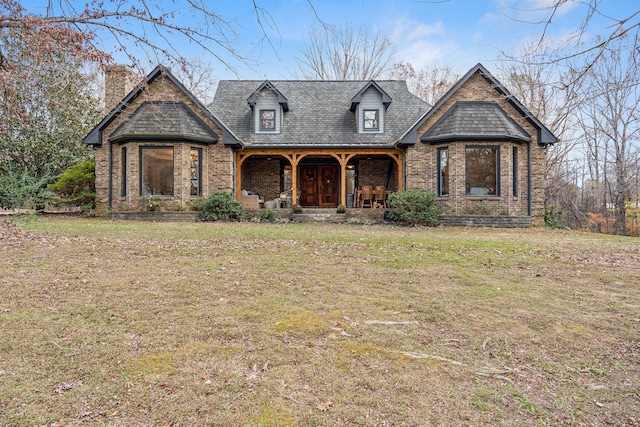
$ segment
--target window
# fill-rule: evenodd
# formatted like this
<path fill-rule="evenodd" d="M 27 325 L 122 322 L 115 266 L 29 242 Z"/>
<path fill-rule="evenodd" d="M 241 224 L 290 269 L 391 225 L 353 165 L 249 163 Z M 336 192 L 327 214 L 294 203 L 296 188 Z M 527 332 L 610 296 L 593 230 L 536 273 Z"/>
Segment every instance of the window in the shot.
<path fill-rule="evenodd" d="M 466 194 L 469 196 L 495 196 L 499 195 L 499 170 L 498 166 L 499 152 L 499 147 L 466 147 L 465 152 L 466 176 Z"/>
<path fill-rule="evenodd" d="M 123 146 L 121 153 L 121 181 L 122 179 L 121 186 L 121 197 L 127 197 L 127 148 Z"/>
<path fill-rule="evenodd" d="M 512 177 L 512 185 L 513 197 L 518 197 L 518 152 L 517 147 L 513 147 L 512 152 L 512 168 L 513 172 Z"/>
<path fill-rule="evenodd" d="M 449 196 L 449 169 L 448 148 L 438 148 L 438 196 L 445 197 Z"/>
<path fill-rule="evenodd" d="M 275 122 L 275 116 L 276 118 L 275 110 L 260 110 L 260 131 L 273 131 L 276 129 Z"/>
<path fill-rule="evenodd" d="M 364 110 L 364 114 L 363 129 L 366 130 L 379 130 L 379 110 Z"/>
<path fill-rule="evenodd" d="M 201 181 L 202 169 L 201 156 L 202 150 L 199 148 L 192 148 L 190 152 L 190 196 L 201 196 Z"/>
<path fill-rule="evenodd" d="M 173 196 L 174 192 L 174 152 L 173 147 L 140 147 L 140 196 L 160 195 Z"/>

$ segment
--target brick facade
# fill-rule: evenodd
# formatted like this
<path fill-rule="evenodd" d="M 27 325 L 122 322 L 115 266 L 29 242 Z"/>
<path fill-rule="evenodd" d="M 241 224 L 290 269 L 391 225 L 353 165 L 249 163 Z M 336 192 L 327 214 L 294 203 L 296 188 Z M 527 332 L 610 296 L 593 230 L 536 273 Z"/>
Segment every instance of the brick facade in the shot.
<path fill-rule="evenodd" d="M 174 196 L 165 199 L 165 205 L 168 209 L 179 203 L 185 206 L 191 201 L 189 174 L 189 151 L 193 147 L 202 149 L 202 194 L 206 196 L 218 190 L 233 190 L 234 157 L 232 149 L 222 144 L 222 130 L 211 121 L 189 97 L 168 78 L 161 75 L 144 88 L 141 94 L 132 101 L 130 105 L 102 131 L 102 145 L 95 147 L 96 171 L 96 214 L 104 214 L 109 207 L 109 192 L 111 176 L 111 195 L 112 205 L 117 202 L 134 206 L 140 200 L 140 146 L 170 146 L 174 148 Z M 185 142 L 130 142 L 123 144 L 111 144 L 107 139 L 144 101 L 167 100 L 183 102 L 205 122 L 219 136 L 216 144 L 202 145 Z M 125 146 L 127 150 L 127 163 L 126 168 L 127 184 L 127 196 L 122 198 L 122 150 Z"/>
<path fill-rule="evenodd" d="M 544 176 L 546 169 L 546 148 L 537 143 L 537 129 L 524 117 L 480 74 L 476 73 L 465 82 L 419 128 L 417 132 L 418 140 L 414 146 L 407 149 L 406 158 L 406 185 L 408 189 L 423 188 L 437 193 L 438 177 L 437 156 L 438 148 L 447 147 L 449 151 L 450 193 L 448 197 L 439 197 L 438 202 L 440 210 L 446 215 L 465 215 L 489 208 L 491 215 L 528 216 L 529 198 L 528 200 L 529 176 L 531 177 L 531 217 L 542 218 L 544 211 Z M 491 101 L 496 103 L 532 137 L 532 143 L 518 143 L 503 141 L 457 141 L 433 145 L 421 142 L 420 137 L 458 101 Z M 476 146 L 499 147 L 500 192 L 498 196 L 467 196 L 465 185 L 465 150 L 466 146 Z M 517 147 L 516 179 L 517 183 L 516 195 L 513 192 L 513 179 L 514 165 L 512 159 L 512 147 Z M 529 171 L 529 154 L 531 166 Z"/>

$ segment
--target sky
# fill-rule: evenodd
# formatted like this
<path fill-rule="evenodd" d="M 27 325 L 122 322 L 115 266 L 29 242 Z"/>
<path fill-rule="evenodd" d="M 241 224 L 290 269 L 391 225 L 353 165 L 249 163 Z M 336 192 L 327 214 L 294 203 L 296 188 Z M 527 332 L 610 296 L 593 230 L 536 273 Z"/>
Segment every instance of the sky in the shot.
<path fill-rule="evenodd" d="M 550 0 L 255 0 L 267 12 L 273 23 L 263 20 L 269 41 L 264 41 L 252 0 L 216 1 L 202 0 L 206 5 L 235 26 L 237 38 L 233 42 L 234 49 L 256 61 L 258 65 L 249 67 L 214 47 L 223 59 L 233 66 L 234 71 L 186 41 L 177 41 L 181 54 L 189 59 L 198 57 L 203 63 L 212 65 L 216 79 L 291 79 L 299 69 L 295 59 L 311 29 L 320 28 L 321 23 L 338 26 L 350 25 L 354 28 L 366 28 L 388 35 L 396 48 L 396 59 L 410 62 L 416 70 L 433 63 L 450 65 L 462 74 L 479 62 L 491 70 L 502 56 L 502 52 L 518 52 L 523 43 L 537 41 L 545 29 L 541 22 L 546 21 Z M 579 28 L 586 10 L 582 1 L 568 1 L 556 14 L 546 32 L 548 39 L 558 42 L 565 40 Z M 605 33 L 615 20 L 625 18 L 639 8 L 633 0 L 603 0 L 600 6 L 601 15 L 595 15 L 588 37 Z M 189 12 L 181 7 L 182 0 L 159 0 L 152 3 L 165 10 L 176 10 L 178 22 L 193 24 Z M 103 33 L 99 33 L 98 42 L 102 48 L 113 54 L 116 62 L 126 63 L 126 57 L 118 52 L 114 42 Z M 50 2 L 46 0 L 28 0 L 26 10 L 42 13 Z M 83 6 L 86 1 L 65 0 Z M 134 31 L 143 31 L 134 25 L 129 28 Z M 165 43 L 162 39 L 156 38 L 159 45 Z M 157 64 L 149 63 L 149 70 Z M 146 31 L 153 38 L 153 31 Z"/>

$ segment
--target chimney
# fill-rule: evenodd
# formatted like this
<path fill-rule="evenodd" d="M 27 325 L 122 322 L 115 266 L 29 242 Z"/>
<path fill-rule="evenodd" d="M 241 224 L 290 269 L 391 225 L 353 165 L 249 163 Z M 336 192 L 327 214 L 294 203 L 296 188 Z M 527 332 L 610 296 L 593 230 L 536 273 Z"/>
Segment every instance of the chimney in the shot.
<path fill-rule="evenodd" d="M 109 65 L 104 67 L 105 108 L 106 112 L 110 111 L 120 103 L 124 98 L 135 86 L 138 80 L 138 76 L 126 65 Z"/>

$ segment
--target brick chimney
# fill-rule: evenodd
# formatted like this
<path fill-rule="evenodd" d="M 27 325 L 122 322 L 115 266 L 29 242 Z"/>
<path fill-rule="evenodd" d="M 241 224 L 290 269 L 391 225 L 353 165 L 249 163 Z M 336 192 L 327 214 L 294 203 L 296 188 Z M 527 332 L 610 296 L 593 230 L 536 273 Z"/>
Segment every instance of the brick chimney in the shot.
<path fill-rule="evenodd" d="M 107 113 L 110 111 L 132 90 L 139 79 L 137 75 L 126 65 L 109 65 L 104 68 L 105 109 Z"/>

